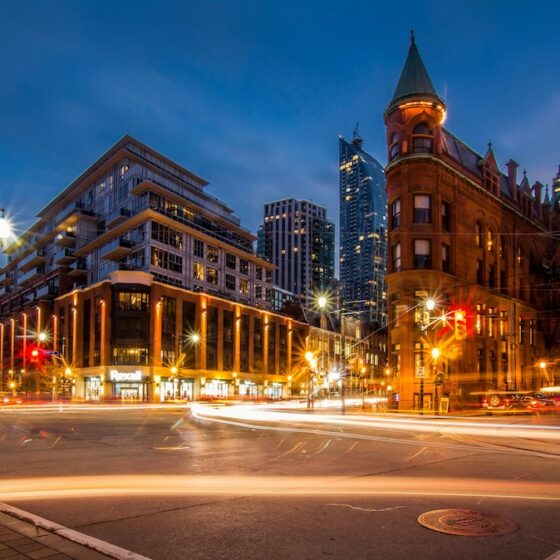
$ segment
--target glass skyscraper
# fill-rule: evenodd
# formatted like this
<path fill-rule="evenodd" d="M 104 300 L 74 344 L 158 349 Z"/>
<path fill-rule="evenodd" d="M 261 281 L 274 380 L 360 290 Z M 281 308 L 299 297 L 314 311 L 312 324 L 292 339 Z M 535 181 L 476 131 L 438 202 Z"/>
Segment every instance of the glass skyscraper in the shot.
<path fill-rule="evenodd" d="M 340 244 L 340 295 L 343 308 L 348 311 L 355 311 L 361 320 L 385 326 L 387 319 L 387 306 L 385 282 L 387 247 L 387 199 L 385 189 L 385 179 L 383 167 L 377 160 L 362 149 L 363 141 L 355 131 L 353 140 L 349 142 L 342 137 L 339 138 L 339 158 L 340 228 L 339 240 Z"/>

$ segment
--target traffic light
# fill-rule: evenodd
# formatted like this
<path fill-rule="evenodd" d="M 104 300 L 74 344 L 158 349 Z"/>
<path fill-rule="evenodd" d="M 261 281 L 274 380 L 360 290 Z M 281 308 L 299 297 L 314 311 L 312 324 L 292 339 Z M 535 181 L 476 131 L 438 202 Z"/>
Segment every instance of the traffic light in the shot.
<path fill-rule="evenodd" d="M 456 340 L 464 340 L 467 336 L 466 313 L 462 310 L 454 310 L 454 335 Z"/>
<path fill-rule="evenodd" d="M 41 351 L 37 348 L 31 348 L 29 355 L 30 355 L 30 362 L 33 363 L 39 363 L 41 356 Z"/>

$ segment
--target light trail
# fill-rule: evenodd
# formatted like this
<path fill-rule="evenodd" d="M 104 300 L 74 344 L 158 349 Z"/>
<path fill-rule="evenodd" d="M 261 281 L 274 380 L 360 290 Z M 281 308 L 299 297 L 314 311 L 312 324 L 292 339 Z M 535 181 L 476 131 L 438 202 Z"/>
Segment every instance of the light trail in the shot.
<path fill-rule="evenodd" d="M 262 476 L 134 475 L 124 475 L 84 476 L 12 479 L 0 481 L 0 500 L 8 502 L 28 500 L 91 498 L 97 497 L 194 496 L 256 496 L 275 497 L 306 496 L 313 497 L 344 496 L 348 497 L 379 496 L 492 498 L 499 499 L 553 501 L 560 501 L 560 483 L 459 478 L 454 479 L 434 477 L 413 478 L 415 477 L 385 476 L 355 477 L 343 479 L 338 476 Z"/>
<path fill-rule="evenodd" d="M 486 437 L 539 439 L 551 442 L 560 442 L 560 426 L 517 424 L 466 421 L 462 419 L 455 419 L 404 417 L 384 417 L 348 414 L 343 415 L 285 412 L 271 409 L 265 406 L 245 405 L 214 407 L 194 403 L 191 407 L 194 416 L 199 419 L 226 423 L 253 428 L 259 428 L 259 424 L 266 423 L 300 425 L 334 424 L 338 427 L 357 428 L 376 428 L 395 431 L 430 433 L 440 435 L 447 433 Z"/>

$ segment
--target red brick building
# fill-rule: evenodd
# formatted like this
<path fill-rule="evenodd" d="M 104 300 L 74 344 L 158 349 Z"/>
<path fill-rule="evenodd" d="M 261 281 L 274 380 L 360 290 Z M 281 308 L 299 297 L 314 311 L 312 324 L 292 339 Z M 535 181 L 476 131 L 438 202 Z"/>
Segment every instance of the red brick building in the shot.
<path fill-rule="evenodd" d="M 555 193 L 552 200 L 540 182 L 531 185 L 525 171 L 519 182 L 517 162 L 507 161 L 507 174 L 502 173 L 490 143 L 484 156 L 477 153 L 444 127 L 446 104 L 436 92 L 412 37 L 408 57 L 393 96 L 384 114 L 387 131 L 388 161 L 386 175 L 389 210 L 389 238 L 390 254 L 387 280 L 389 304 L 389 345 L 390 365 L 397 377 L 396 385 L 403 408 L 418 408 L 422 390 L 425 407 L 435 407 L 438 395 L 449 397 L 453 407 L 466 402 L 473 391 L 535 389 L 558 382 L 560 285 L 559 278 L 560 248 L 556 233 L 560 226 L 560 208 Z M 431 311 L 425 303 L 431 297 L 435 305 Z"/>

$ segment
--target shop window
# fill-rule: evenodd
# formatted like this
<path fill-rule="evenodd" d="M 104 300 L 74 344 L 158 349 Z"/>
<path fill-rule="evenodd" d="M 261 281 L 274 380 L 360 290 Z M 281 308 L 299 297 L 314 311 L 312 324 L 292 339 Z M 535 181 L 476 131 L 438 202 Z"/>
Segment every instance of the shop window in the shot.
<path fill-rule="evenodd" d="M 429 240 L 419 239 L 414 240 L 414 269 L 427 269 L 431 268 L 431 245 Z"/>
<path fill-rule="evenodd" d="M 430 195 L 416 194 L 414 197 L 414 214 L 413 219 L 415 223 L 431 223 L 431 199 Z"/>

